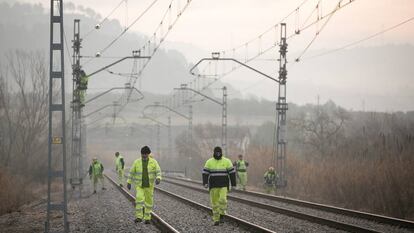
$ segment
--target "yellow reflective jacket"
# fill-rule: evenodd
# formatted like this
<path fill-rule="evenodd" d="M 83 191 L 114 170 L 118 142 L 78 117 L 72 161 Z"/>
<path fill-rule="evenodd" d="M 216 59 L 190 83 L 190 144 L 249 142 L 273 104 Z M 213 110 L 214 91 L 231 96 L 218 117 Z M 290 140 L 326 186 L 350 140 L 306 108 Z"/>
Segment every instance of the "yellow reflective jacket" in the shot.
<path fill-rule="evenodd" d="M 137 187 L 141 187 L 142 185 L 142 170 L 143 172 L 142 163 L 142 158 L 138 158 L 140 159 L 135 160 L 133 164 L 130 169 L 128 178 L 127 183 L 131 184 L 132 183 Z M 150 187 L 154 186 L 155 179 L 161 179 L 161 170 L 159 165 L 157 161 L 151 157 L 148 157 L 149 161 L 148 162 L 148 174 Z"/>
<path fill-rule="evenodd" d="M 218 160 L 214 158 L 210 158 L 210 159 L 206 161 L 202 174 L 203 181 L 203 185 L 208 184 L 210 189 L 213 188 L 229 187 L 230 182 L 232 186 L 236 186 L 236 181 L 235 170 L 231 161 L 227 157 L 223 157 Z"/>
<path fill-rule="evenodd" d="M 120 171 L 124 169 L 124 160 L 122 156 L 120 155 L 115 159 L 116 171 Z"/>

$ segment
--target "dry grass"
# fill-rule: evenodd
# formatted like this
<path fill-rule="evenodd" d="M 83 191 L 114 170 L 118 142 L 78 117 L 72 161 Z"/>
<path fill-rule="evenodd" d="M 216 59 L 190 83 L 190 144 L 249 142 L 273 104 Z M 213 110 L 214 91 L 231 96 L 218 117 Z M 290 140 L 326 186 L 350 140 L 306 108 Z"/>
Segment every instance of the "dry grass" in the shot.
<path fill-rule="evenodd" d="M 0 188 L 1 186 L 0 193 L 0 215 L 5 213 L 9 213 L 17 210 L 21 206 L 28 203 L 36 198 L 35 192 L 39 189 L 35 189 L 33 185 L 28 183 L 29 181 L 20 176 L 9 175 L 12 174 L 5 169 L 0 169 Z"/>
<path fill-rule="evenodd" d="M 357 157 L 351 158 L 345 156 L 341 156 L 322 159 L 308 159 L 298 158 L 293 155 L 288 155 L 288 188 L 282 193 L 288 196 L 305 200 L 385 215 L 399 218 L 414 219 L 414 156 L 407 153 L 397 156 L 387 155 L 376 158 Z M 262 177 L 271 160 L 269 151 L 256 149 L 256 152 L 248 154 L 250 158 L 261 158 L 260 160 L 250 161 L 249 176 L 249 181 L 250 185 L 255 184 L 255 186 L 260 188 L 263 181 Z"/>

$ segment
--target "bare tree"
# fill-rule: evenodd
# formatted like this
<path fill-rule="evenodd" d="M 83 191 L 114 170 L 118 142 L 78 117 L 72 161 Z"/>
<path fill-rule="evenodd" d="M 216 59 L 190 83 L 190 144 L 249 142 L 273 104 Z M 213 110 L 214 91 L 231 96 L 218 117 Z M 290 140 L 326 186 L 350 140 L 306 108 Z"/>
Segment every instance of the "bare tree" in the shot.
<path fill-rule="evenodd" d="M 313 107 L 310 112 L 302 112 L 296 119 L 292 120 L 293 127 L 302 132 L 303 138 L 303 142 L 309 145 L 322 156 L 330 155 L 338 145 L 338 141 L 341 136 L 341 129 L 343 129 L 344 124 L 349 118 L 348 113 L 343 108 L 336 106 L 333 102 L 329 101 L 325 105 Z"/>
<path fill-rule="evenodd" d="M 41 161 L 45 161 L 44 157 L 47 139 L 46 134 L 48 118 L 48 92 L 47 71 L 45 59 L 44 55 L 39 52 L 26 52 L 17 50 L 13 52 L 9 52 L 6 57 L 6 61 L 7 66 L 2 66 L 0 73 L 0 118 L 2 119 L 1 128 L 3 133 L 0 144 L 5 145 L 1 147 L 1 161 L 3 166 L 10 167 L 19 171 L 31 172 L 30 170 L 44 166 Z"/>

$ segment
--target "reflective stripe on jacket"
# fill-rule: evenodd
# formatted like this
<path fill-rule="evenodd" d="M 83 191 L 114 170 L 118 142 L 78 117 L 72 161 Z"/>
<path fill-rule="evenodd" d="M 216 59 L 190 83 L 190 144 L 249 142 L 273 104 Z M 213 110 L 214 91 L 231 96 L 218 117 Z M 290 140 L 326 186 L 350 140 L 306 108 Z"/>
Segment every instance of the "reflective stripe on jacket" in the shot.
<path fill-rule="evenodd" d="M 203 171 L 203 185 L 208 184 L 210 189 L 212 188 L 225 187 L 229 187 L 230 181 L 232 186 L 236 186 L 236 179 L 235 170 L 230 160 L 224 157 L 218 160 L 211 158 L 206 161 Z"/>
<path fill-rule="evenodd" d="M 135 160 L 132 166 L 131 166 L 128 178 L 127 183 L 133 183 L 137 188 L 137 186 L 141 187 L 142 185 L 142 171 L 143 173 L 142 164 L 142 158 L 138 158 L 140 159 Z M 153 187 L 155 179 L 161 179 L 161 170 L 159 165 L 157 161 L 151 157 L 148 157 L 148 175 L 150 187 Z"/>

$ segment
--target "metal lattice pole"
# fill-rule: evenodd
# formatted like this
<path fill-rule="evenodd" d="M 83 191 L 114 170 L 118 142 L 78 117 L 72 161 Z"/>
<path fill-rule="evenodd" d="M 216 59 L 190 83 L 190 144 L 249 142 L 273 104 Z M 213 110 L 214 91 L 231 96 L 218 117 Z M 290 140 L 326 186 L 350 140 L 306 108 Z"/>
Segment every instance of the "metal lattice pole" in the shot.
<path fill-rule="evenodd" d="M 172 155 L 172 141 L 171 126 L 171 116 L 168 116 L 168 151 L 169 155 L 167 156 L 171 157 Z"/>
<path fill-rule="evenodd" d="M 189 121 L 188 129 L 189 145 L 192 146 L 192 134 L 193 118 L 193 110 L 192 105 L 187 106 L 189 107 L 189 117 L 188 121 Z"/>
<path fill-rule="evenodd" d="M 287 141 L 286 134 L 287 130 L 286 121 L 286 113 L 288 109 L 288 105 L 286 99 L 286 87 L 287 69 L 286 71 L 287 60 L 286 56 L 287 52 L 286 33 L 286 24 L 282 22 L 281 26 L 280 37 L 280 45 L 279 51 L 280 55 L 279 62 L 279 86 L 278 101 L 276 105 L 277 115 L 276 150 L 274 150 L 274 157 L 276 157 L 276 170 L 279 177 L 276 184 L 279 187 L 284 187 L 287 185 L 286 170 L 286 149 Z"/>
<path fill-rule="evenodd" d="M 83 180 L 82 171 L 82 143 L 83 145 L 82 136 L 82 112 L 80 92 L 81 73 L 80 56 L 81 41 L 80 36 L 80 20 L 75 18 L 74 23 L 74 32 L 73 47 L 73 63 L 72 67 L 73 83 L 73 90 L 71 106 L 72 110 L 72 135 L 71 158 L 71 171 L 70 184 L 74 190 L 78 185 L 79 189 L 79 192 L 81 192 Z"/>
<path fill-rule="evenodd" d="M 227 142 L 227 88 L 224 86 L 222 90 L 223 90 L 223 94 L 222 111 L 222 145 L 225 155 L 228 156 L 228 152 L 227 147 L 228 147 Z"/>
<path fill-rule="evenodd" d="M 47 208 L 47 218 L 45 224 L 45 232 L 56 231 L 58 227 L 51 226 L 52 211 L 58 211 L 62 213 L 63 229 L 64 232 L 69 232 L 69 227 L 67 215 L 66 168 L 66 138 L 65 115 L 65 91 L 64 68 L 64 48 L 63 44 L 64 40 L 63 15 L 63 0 L 50 0 L 50 38 L 49 95 L 48 149 L 48 185 Z M 61 194 L 52 196 L 51 183 L 58 183 L 54 179 L 60 179 L 62 186 Z M 52 164 L 61 164 L 57 167 L 52 167 Z M 56 224 L 59 226 L 62 224 Z"/>
<path fill-rule="evenodd" d="M 156 153 L 158 153 L 158 156 L 161 157 L 160 144 L 160 124 L 156 124 Z"/>

